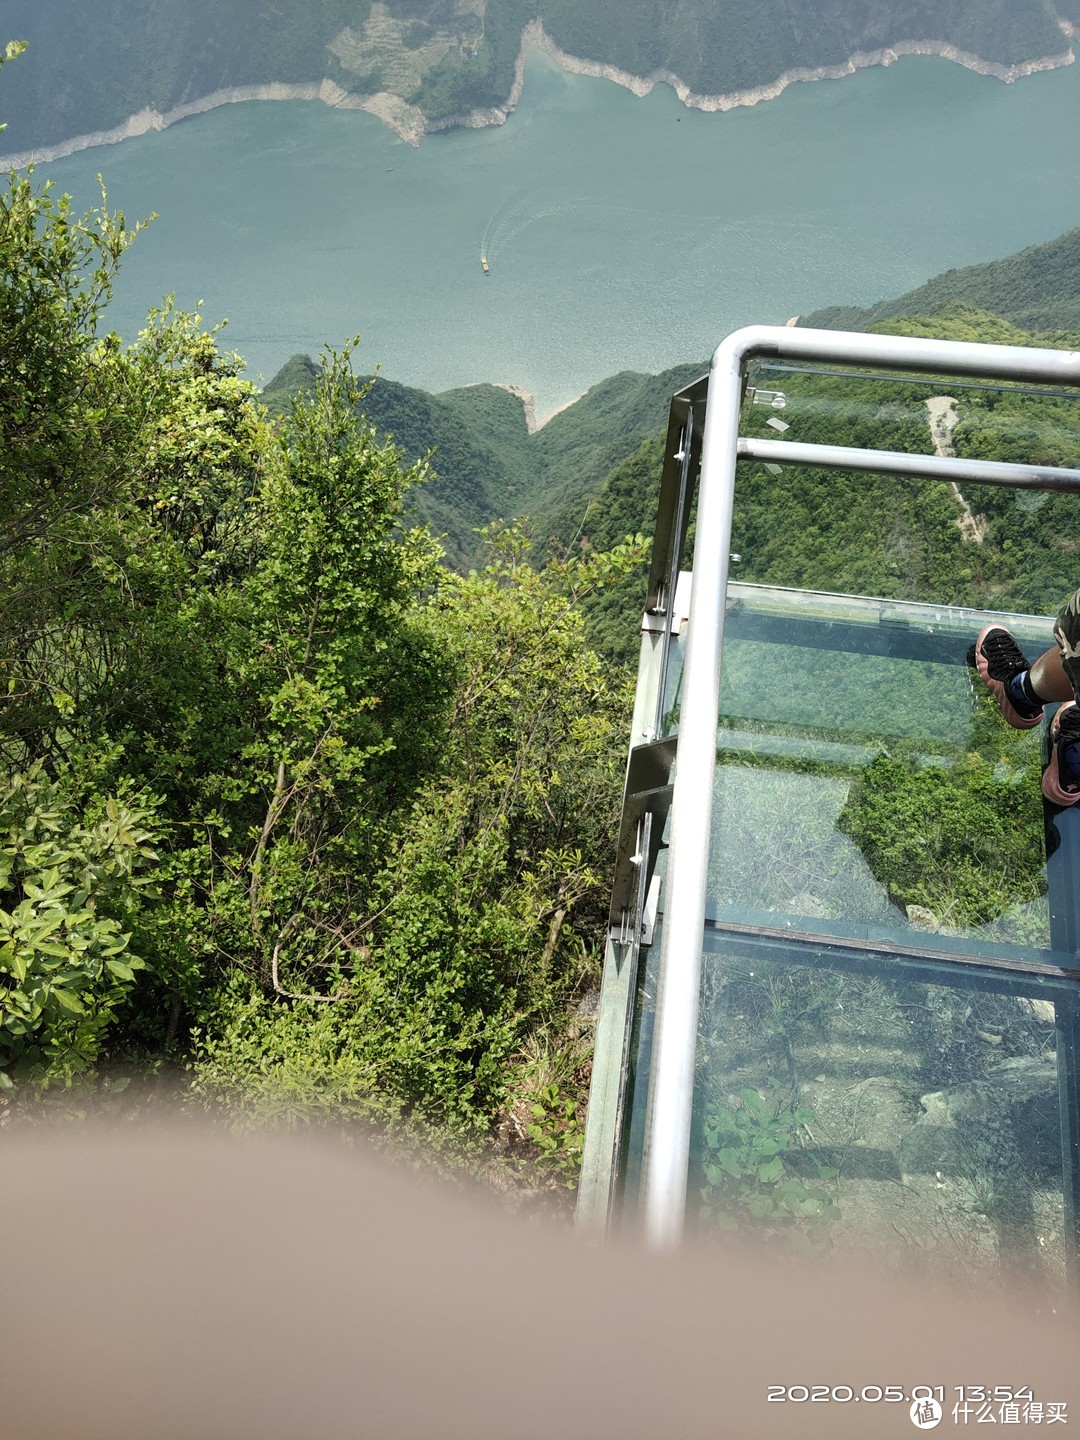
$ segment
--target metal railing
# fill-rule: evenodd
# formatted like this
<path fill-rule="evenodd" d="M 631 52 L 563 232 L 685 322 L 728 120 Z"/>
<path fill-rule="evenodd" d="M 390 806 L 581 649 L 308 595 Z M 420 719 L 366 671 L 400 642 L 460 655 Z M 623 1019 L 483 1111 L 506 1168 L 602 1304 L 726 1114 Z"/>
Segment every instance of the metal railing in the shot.
<path fill-rule="evenodd" d="M 1032 382 L 1052 386 L 1080 386 L 1080 353 L 883 335 L 777 327 L 747 327 L 729 336 L 715 351 L 708 378 L 675 397 L 668 453 L 679 463 L 664 477 L 648 608 L 666 615 L 688 513 L 687 458 L 700 439 L 689 420 L 704 407 L 693 580 L 670 824 L 670 841 L 643 1176 L 643 1218 L 648 1239 L 657 1246 L 670 1246 L 681 1238 L 685 1218 L 712 802 L 736 464 L 744 456 L 776 463 L 1048 490 L 1080 491 L 1080 471 L 740 437 L 739 420 L 749 362 L 759 358 L 880 368 L 933 375 Z"/>

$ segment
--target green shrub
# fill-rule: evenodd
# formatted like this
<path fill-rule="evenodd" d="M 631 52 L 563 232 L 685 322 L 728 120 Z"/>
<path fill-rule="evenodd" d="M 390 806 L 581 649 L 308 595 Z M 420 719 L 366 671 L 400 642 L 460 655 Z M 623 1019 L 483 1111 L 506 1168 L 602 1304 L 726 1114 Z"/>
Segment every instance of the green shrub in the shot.
<path fill-rule="evenodd" d="M 81 796 L 68 774 L 50 781 L 38 763 L 24 773 L 9 775 L 0 790 L 0 1085 L 10 1088 L 16 1080 L 44 1084 L 67 1080 L 94 1065 L 111 1021 L 127 998 L 144 961 L 129 950 L 130 932 L 123 925 L 140 907 L 148 866 L 157 858 L 152 847 L 153 805 L 145 795 L 127 793 L 104 797 Z"/>
<path fill-rule="evenodd" d="M 874 874 L 897 904 L 925 906 L 944 922 L 962 926 L 986 923 L 1015 905 L 1035 899 L 1045 892 L 1041 802 L 1035 766 L 1022 764 L 1023 754 L 994 759 L 973 752 L 948 767 L 921 767 L 916 758 L 902 754 L 878 756 L 854 782 L 837 824 L 858 844 Z"/>

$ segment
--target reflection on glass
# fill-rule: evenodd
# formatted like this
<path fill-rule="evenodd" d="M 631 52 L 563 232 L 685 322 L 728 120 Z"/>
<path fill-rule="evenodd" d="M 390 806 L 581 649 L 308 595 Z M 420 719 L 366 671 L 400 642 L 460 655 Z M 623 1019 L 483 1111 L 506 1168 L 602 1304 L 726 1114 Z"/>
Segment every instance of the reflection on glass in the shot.
<path fill-rule="evenodd" d="M 963 942 L 1046 951 L 1051 948 L 1046 890 L 1039 734 L 1011 730 L 966 663 L 968 647 L 989 617 L 982 612 L 732 586 L 726 630 L 709 878 L 709 914 L 713 918 L 787 926 L 796 918 L 802 929 L 846 936 L 935 935 L 935 948 L 964 949 Z M 1050 621 L 1016 616 L 1006 621 L 1034 655 L 1051 643 Z M 678 723 L 678 675 L 671 679 L 669 717 Z"/>

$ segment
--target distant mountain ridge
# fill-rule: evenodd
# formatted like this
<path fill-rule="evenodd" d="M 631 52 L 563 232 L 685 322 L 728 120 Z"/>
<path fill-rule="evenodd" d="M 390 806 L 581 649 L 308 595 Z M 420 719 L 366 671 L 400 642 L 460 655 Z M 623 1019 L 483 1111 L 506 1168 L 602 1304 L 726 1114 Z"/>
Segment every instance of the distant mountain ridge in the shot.
<path fill-rule="evenodd" d="M 483 0 L 230 0 L 228 6 L 203 0 L 75 0 L 8 0 L 3 22 L 10 37 L 30 40 L 30 53 L 4 74 L 0 105 L 10 125 L 2 152 L 9 157 L 71 146 L 79 137 L 101 143 L 231 99 L 303 96 L 371 110 L 409 139 L 453 123 L 482 124 L 504 119 L 520 85 L 523 35 L 542 36 L 576 67 L 645 87 L 659 79 L 675 84 L 684 98 L 709 101 L 721 97 L 760 98 L 793 78 L 809 78 L 813 72 L 840 73 L 855 64 L 886 63 L 898 52 L 926 49 L 1008 78 L 1073 59 L 1069 41 L 1080 21 L 1080 0 L 877 0 L 754 0 Z"/>
<path fill-rule="evenodd" d="M 659 443 L 672 393 L 707 371 L 707 359 L 649 375 L 625 371 L 601 382 L 530 435 L 522 398 L 494 385 L 474 385 L 433 395 L 379 376 L 365 399 L 363 410 L 381 435 L 392 434 L 410 461 L 432 452 L 433 481 L 412 493 L 417 515 L 442 536 L 450 565 L 469 565 L 477 552 L 476 528 L 500 517 L 531 516 L 535 538 L 545 546 L 553 536 L 563 547 L 581 538 L 603 545 L 614 544 L 631 524 L 626 495 L 633 496 L 632 509 L 659 474 Z M 835 306 L 800 317 L 799 324 L 838 329 L 892 328 L 913 320 L 926 332 L 997 343 L 1080 346 L 1080 228 L 1052 241 L 994 261 L 947 271 L 907 294 L 867 308 Z M 285 409 L 290 393 L 312 385 L 316 367 L 308 356 L 294 356 L 269 383 L 262 396 L 272 410 Z M 651 498 L 637 513 L 650 514 Z"/>
<path fill-rule="evenodd" d="M 799 325 L 841 329 L 864 329 L 893 317 L 931 315 L 946 306 L 959 304 L 990 312 L 1025 330 L 1050 335 L 1060 332 L 1080 332 L 1080 227 L 1050 242 L 1031 247 L 1002 259 L 949 270 L 913 290 L 870 307 L 833 306 L 800 317 Z"/>

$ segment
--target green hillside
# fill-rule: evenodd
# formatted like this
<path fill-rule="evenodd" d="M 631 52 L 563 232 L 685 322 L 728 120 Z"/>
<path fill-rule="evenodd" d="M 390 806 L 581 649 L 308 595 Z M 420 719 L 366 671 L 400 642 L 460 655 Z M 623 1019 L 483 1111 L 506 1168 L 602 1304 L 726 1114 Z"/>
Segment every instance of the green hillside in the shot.
<path fill-rule="evenodd" d="M 705 373 L 707 360 L 677 366 L 653 376 L 626 371 L 599 383 L 574 405 L 555 415 L 533 438 L 538 460 L 538 473 L 534 493 L 525 497 L 525 507 L 535 516 L 538 537 L 573 533 L 606 475 L 638 448 L 642 441 L 665 427 L 671 394 Z"/>
<path fill-rule="evenodd" d="M 931 314 L 947 305 L 959 303 L 1006 318 L 1025 330 L 1050 333 L 1074 330 L 1080 333 L 1080 229 L 1075 229 L 1054 240 L 990 262 L 949 270 L 904 295 L 864 308 L 838 306 L 819 310 L 800 318 L 801 325 L 831 328 L 862 329 L 892 317 Z"/>
<path fill-rule="evenodd" d="M 638 75 L 660 67 L 672 71 L 697 93 L 716 94 L 768 82 L 791 67 L 839 64 L 858 51 L 870 51 L 901 40 L 938 40 L 988 59 L 1006 64 L 1060 52 L 1064 47 L 1053 6 L 1045 0 L 942 0 L 932 5 L 906 0 L 868 6 L 861 0 L 822 0 L 812 5 L 785 0 L 759 0 L 755 5 L 679 0 L 651 0 L 623 6 L 582 4 L 577 0 L 547 0 L 539 7 L 551 36 L 569 53 L 609 62 Z"/>
<path fill-rule="evenodd" d="M 752 6 L 737 0 L 536 0 L 305 0 L 235 0 L 224 6 L 207 0 L 99 0 L 92 8 L 75 0 L 7 0 L 4 17 L 9 36 L 31 41 L 30 54 L 7 85 L 7 154 L 57 143 L 76 135 L 111 128 L 148 106 L 163 112 L 223 88 L 271 82 L 312 83 L 328 78 L 357 96 L 389 91 L 418 109 L 417 122 L 446 120 L 472 109 L 506 103 L 525 26 L 536 18 L 566 52 L 644 76 L 658 69 L 672 72 L 699 94 L 718 94 L 769 83 L 791 68 L 841 64 L 852 54 L 906 41 L 944 42 L 993 62 L 1009 64 L 1060 54 L 1066 48 L 1057 14 L 1074 18 L 1075 0 L 970 0 L 880 0 L 870 7 L 862 0 L 759 0 Z"/>
<path fill-rule="evenodd" d="M 474 385 L 436 395 L 380 377 L 370 380 L 361 408 L 381 437 L 392 437 L 410 465 L 430 455 L 431 478 L 411 491 L 409 499 L 417 514 L 441 537 L 451 566 L 469 565 L 477 554 L 476 530 L 494 519 L 526 515 L 542 548 L 552 536 L 563 542 L 573 535 L 609 472 L 665 425 L 670 395 L 703 372 L 703 363 L 679 366 L 654 376 L 628 371 L 604 380 L 530 436 L 521 399 L 498 386 Z M 261 397 L 274 414 L 287 411 L 290 395 L 312 391 L 318 371 L 310 356 L 296 355 L 272 378 Z"/>
<path fill-rule="evenodd" d="M 533 481 L 536 464 L 523 405 L 519 397 L 503 387 L 490 384 L 475 384 L 442 392 L 436 397 L 441 406 L 455 417 L 477 444 L 498 455 L 508 478 L 501 502 L 506 511 L 515 509 L 522 495 L 527 493 Z"/>
<path fill-rule="evenodd" d="M 643 442 L 637 450 L 610 473 L 581 517 L 564 510 L 561 527 L 557 516 L 553 529 L 563 547 L 571 551 L 606 551 L 629 535 L 650 534 L 655 517 L 663 459 L 664 432 L 658 432 Z M 625 575 L 619 583 L 587 597 L 582 603 L 588 639 L 598 651 L 631 673 L 637 662 L 640 645 L 640 625 L 646 597 L 647 577 L 643 568 Z"/>
<path fill-rule="evenodd" d="M 449 564 L 460 567 L 473 560 L 476 552 L 476 530 L 498 516 L 514 513 L 516 498 L 526 486 L 527 448 L 522 442 L 528 439 L 521 401 L 494 386 L 478 386 L 476 399 L 463 401 L 464 390 L 437 396 L 380 377 L 369 377 L 360 407 L 382 438 L 393 438 L 409 468 L 430 456 L 430 478 L 410 491 L 409 501 L 419 519 L 441 537 Z M 319 370 L 309 356 L 296 355 L 272 378 L 261 397 L 274 413 L 287 412 L 291 395 L 312 392 Z"/>

